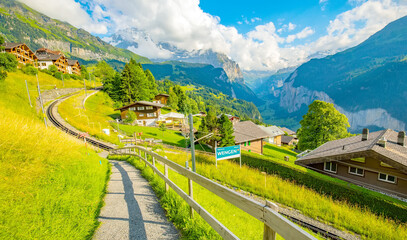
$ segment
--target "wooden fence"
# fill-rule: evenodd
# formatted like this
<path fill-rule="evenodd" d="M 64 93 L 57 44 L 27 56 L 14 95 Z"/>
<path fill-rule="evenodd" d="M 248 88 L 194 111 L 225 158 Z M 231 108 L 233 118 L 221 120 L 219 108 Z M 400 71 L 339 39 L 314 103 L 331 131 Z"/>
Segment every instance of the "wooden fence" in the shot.
<path fill-rule="evenodd" d="M 266 205 L 260 203 L 254 200 L 240 194 L 226 187 L 200 175 L 166 158 L 144 148 L 140 146 L 132 146 L 123 148 L 110 150 L 110 155 L 129 155 L 136 156 L 143 161 L 159 176 L 165 181 L 167 191 L 169 186 L 190 205 L 192 215 L 194 209 L 223 239 L 240 239 L 235 235 L 194 200 L 193 195 L 192 182 L 195 182 L 210 191 L 264 223 L 264 230 L 263 239 L 271 240 L 276 238 L 276 233 L 286 239 L 293 239 L 297 240 L 308 239 L 317 239 L 292 222 L 287 219 L 278 213 L 278 208 L 276 204 L 267 201 Z M 189 194 L 186 193 L 168 178 L 168 167 L 187 178 L 189 182 Z M 164 165 L 164 173 L 158 170 L 155 165 L 156 160 Z M 147 159 L 149 154 L 152 160 L 151 162 Z"/>

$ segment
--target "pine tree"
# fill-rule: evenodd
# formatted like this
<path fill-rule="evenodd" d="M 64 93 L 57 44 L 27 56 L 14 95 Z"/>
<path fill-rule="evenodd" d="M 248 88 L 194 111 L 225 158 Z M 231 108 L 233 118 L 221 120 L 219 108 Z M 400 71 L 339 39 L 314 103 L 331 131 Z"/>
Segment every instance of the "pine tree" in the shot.
<path fill-rule="evenodd" d="M 143 70 L 141 65 L 136 62 L 135 60 L 131 59 L 129 63 L 126 64 L 122 72 L 121 77 L 121 82 L 120 86 L 122 94 L 121 98 L 122 102 L 127 103 L 142 100 L 150 100 L 149 91 L 149 86 L 147 77 Z"/>
<path fill-rule="evenodd" d="M 150 70 L 146 69 L 148 70 L 145 70 L 145 74 L 147 78 L 149 93 L 149 100 L 154 99 L 154 98 L 158 93 L 158 86 L 154 77 Z"/>
<path fill-rule="evenodd" d="M 175 92 L 174 93 L 172 86 L 169 90 L 169 95 L 168 104 L 172 109 L 177 110 L 178 110 L 178 98 Z"/>
<path fill-rule="evenodd" d="M 220 118 L 219 119 L 219 129 L 220 139 L 221 141 L 219 145 L 220 147 L 231 146 L 235 145 L 235 138 L 233 135 L 233 125 L 232 123 L 226 115 L 222 114 Z"/>

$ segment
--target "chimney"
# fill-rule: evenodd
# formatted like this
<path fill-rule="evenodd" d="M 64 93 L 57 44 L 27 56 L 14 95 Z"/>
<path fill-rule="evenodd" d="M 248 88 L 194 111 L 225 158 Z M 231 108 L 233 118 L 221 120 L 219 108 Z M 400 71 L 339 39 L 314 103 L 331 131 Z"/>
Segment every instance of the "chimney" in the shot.
<path fill-rule="evenodd" d="M 386 143 L 387 141 L 385 137 L 383 137 L 379 139 L 378 144 L 380 146 L 384 148 L 386 148 Z"/>
<path fill-rule="evenodd" d="M 398 145 L 405 146 L 405 133 L 404 131 L 400 131 L 398 134 L 398 138 L 397 143 Z"/>
<path fill-rule="evenodd" d="M 368 140 L 369 130 L 370 129 L 364 128 L 362 132 L 362 141 L 364 141 Z"/>

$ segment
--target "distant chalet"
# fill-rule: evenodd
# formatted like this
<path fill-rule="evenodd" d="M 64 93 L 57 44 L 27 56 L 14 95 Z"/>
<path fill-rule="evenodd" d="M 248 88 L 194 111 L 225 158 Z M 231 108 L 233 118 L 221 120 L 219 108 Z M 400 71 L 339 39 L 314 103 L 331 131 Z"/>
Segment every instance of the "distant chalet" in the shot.
<path fill-rule="evenodd" d="M 145 101 L 137 101 L 133 103 L 114 110 L 120 110 L 121 112 L 121 119 L 126 119 L 128 114 L 130 110 L 131 111 L 135 112 L 137 117 L 137 124 L 145 126 L 151 126 L 155 125 L 155 122 L 159 117 L 161 113 L 161 108 L 165 106 L 165 105 L 158 103 L 151 102 Z"/>
<path fill-rule="evenodd" d="M 156 95 L 153 102 L 162 104 L 167 105 L 168 103 L 169 95 L 167 94 L 160 94 Z"/>
<path fill-rule="evenodd" d="M 81 75 L 81 67 L 78 61 L 79 60 L 72 60 L 68 59 L 68 65 L 67 69 L 69 74 L 72 74 Z"/>
<path fill-rule="evenodd" d="M 265 132 L 258 126 L 254 123 L 250 121 L 243 121 L 241 122 L 234 122 L 233 127 L 234 131 L 233 136 L 235 136 L 235 143 L 240 145 L 242 150 L 246 150 L 250 152 L 254 152 L 259 154 L 263 154 L 263 139 L 268 137 L 268 134 Z"/>
<path fill-rule="evenodd" d="M 396 132 L 390 129 L 369 133 L 368 129 L 364 129 L 363 134 L 343 139 L 331 141 L 326 143 L 302 157 L 298 159 L 295 163 L 331 176 L 366 187 L 383 192 L 397 195 L 402 197 L 407 198 L 407 149 L 405 145 L 405 132 Z"/>
<path fill-rule="evenodd" d="M 282 137 L 285 133 L 279 128 L 276 126 L 271 126 L 267 127 L 260 125 L 259 126 L 262 130 L 268 134 L 268 138 L 264 139 L 268 142 L 276 145 L 281 146 L 282 141 Z"/>
<path fill-rule="evenodd" d="M 14 55 L 19 63 L 24 64 L 32 64 L 34 67 L 38 59 L 34 52 L 25 44 L 23 43 L 6 43 L 2 46 L 4 47 L 6 52 Z"/>
<path fill-rule="evenodd" d="M 55 65 L 59 71 L 64 73 L 68 73 L 68 59 L 59 51 L 53 51 L 45 48 L 41 48 L 36 51 L 36 54 L 38 58 L 39 68 L 42 69 L 48 69 L 51 65 Z"/>

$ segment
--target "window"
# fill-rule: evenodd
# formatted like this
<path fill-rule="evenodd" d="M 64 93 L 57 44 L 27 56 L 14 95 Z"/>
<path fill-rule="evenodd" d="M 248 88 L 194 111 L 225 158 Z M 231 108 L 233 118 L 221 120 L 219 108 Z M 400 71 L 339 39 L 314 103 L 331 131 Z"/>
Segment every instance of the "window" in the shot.
<path fill-rule="evenodd" d="M 324 170 L 330 172 L 336 173 L 337 171 L 337 164 L 332 162 L 325 162 L 324 165 Z"/>
<path fill-rule="evenodd" d="M 378 176 L 378 180 L 391 183 L 396 183 L 396 177 L 394 176 L 382 173 L 379 173 Z"/>
<path fill-rule="evenodd" d="M 351 158 L 351 161 L 360 162 L 361 163 L 365 163 L 365 157 L 360 157 L 358 158 Z"/>
<path fill-rule="evenodd" d="M 134 107 L 130 107 L 129 110 L 131 111 L 135 111 L 137 109 Z"/>
<path fill-rule="evenodd" d="M 154 108 L 151 106 L 146 106 L 146 110 L 152 110 Z"/>
<path fill-rule="evenodd" d="M 147 117 L 155 117 L 156 115 L 156 113 L 147 113 Z"/>
<path fill-rule="evenodd" d="M 249 140 L 248 143 L 249 147 L 251 143 Z"/>
<path fill-rule="evenodd" d="M 244 145 L 245 147 L 247 144 L 247 142 L 245 142 Z"/>
<path fill-rule="evenodd" d="M 144 114 L 139 114 L 139 117 L 144 117 Z"/>
<path fill-rule="evenodd" d="M 362 169 L 350 166 L 349 169 L 349 173 L 354 175 L 363 176 L 364 176 L 364 170 Z"/>
<path fill-rule="evenodd" d="M 42 66 L 46 66 L 46 63 L 41 63 Z"/>
<path fill-rule="evenodd" d="M 142 107 L 137 107 L 137 110 L 144 110 L 145 109 L 144 106 L 140 106 Z"/>

